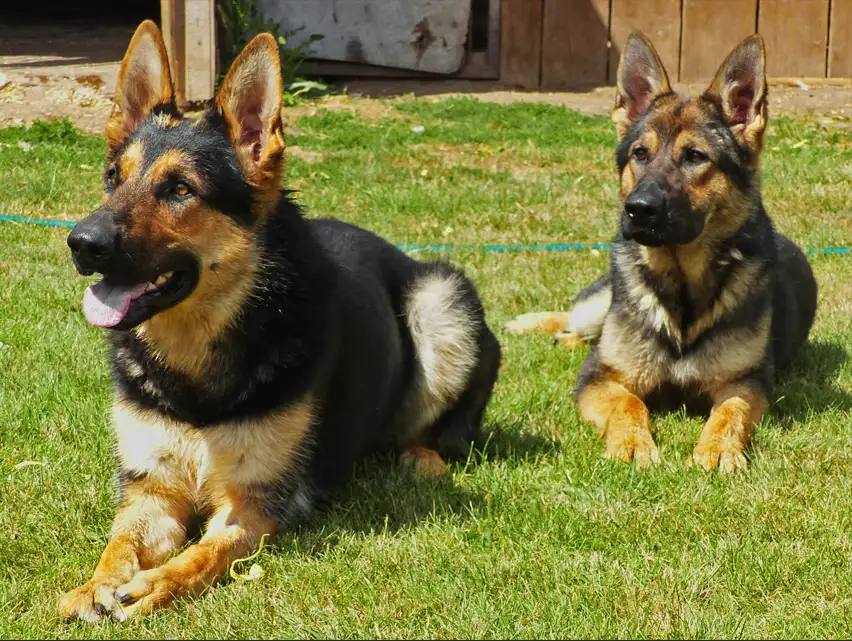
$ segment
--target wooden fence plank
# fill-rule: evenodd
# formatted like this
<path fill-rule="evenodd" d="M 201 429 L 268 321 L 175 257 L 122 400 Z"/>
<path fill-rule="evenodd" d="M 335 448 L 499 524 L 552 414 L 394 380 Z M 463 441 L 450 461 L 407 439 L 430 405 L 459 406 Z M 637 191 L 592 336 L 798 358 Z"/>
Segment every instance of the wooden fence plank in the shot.
<path fill-rule="evenodd" d="M 170 63 L 170 70 L 178 104 L 186 103 L 185 94 L 184 61 L 185 41 L 185 5 L 184 0 L 161 0 L 161 29 Z"/>
<path fill-rule="evenodd" d="M 767 56 L 767 72 L 770 77 L 779 76 L 798 76 L 825 77 L 826 65 L 829 0 L 760 0 L 758 26 L 766 42 Z"/>
<path fill-rule="evenodd" d="M 828 77 L 852 77 L 852 0 L 832 0 L 831 9 L 829 44 Z"/>
<path fill-rule="evenodd" d="M 185 99 L 192 102 L 207 100 L 213 97 L 215 81 L 216 54 L 215 39 L 215 9 L 213 0 L 185 0 L 186 11 L 185 26 L 186 30 L 185 55 Z"/>
<path fill-rule="evenodd" d="M 587 85 L 603 85 L 607 81 L 609 0 L 545 0 L 542 45 L 542 89 L 564 89 Z"/>
<path fill-rule="evenodd" d="M 628 34 L 633 29 L 642 31 L 652 42 L 661 58 L 672 82 L 678 80 L 680 40 L 680 20 L 681 0 L 612 0 L 611 21 L 611 36 L 612 44 L 609 57 L 609 81 L 614 85 L 620 55 Z"/>
<path fill-rule="evenodd" d="M 755 32 L 757 17 L 757 0 L 684 0 L 680 73 L 680 80 L 686 82 L 712 79 L 719 66 L 734 47 L 745 38 Z"/>
<path fill-rule="evenodd" d="M 501 0 L 500 79 L 503 84 L 525 88 L 538 88 L 540 79 L 542 10 L 542 0 Z"/>

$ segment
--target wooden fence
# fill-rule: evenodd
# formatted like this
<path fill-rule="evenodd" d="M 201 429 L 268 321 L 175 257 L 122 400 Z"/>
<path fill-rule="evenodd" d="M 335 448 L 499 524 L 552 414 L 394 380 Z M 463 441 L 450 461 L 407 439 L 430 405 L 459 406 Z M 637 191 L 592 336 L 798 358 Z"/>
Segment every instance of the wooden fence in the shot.
<path fill-rule="evenodd" d="M 502 83 L 530 89 L 569 89 L 581 86 L 613 84 L 621 47 L 631 29 L 640 29 L 652 39 L 673 81 L 692 82 L 710 78 L 729 51 L 742 39 L 757 31 L 766 39 L 769 77 L 852 78 L 852 0 L 501 0 L 500 79 Z"/>

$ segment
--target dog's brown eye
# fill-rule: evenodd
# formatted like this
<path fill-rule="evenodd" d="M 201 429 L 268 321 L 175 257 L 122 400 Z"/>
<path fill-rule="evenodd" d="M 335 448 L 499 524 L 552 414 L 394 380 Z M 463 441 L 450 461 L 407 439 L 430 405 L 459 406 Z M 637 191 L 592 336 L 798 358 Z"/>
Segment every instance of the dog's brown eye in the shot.
<path fill-rule="evenodd" d="M 640 162 L 646 161 L 648 157 L 648 150 L 642 146 L 638 146 L 633 150 L 632 154 L 634 158 Z"/>
<path fill-rule="evenodd" d="M 185 182 L 179 181 L 174 186 L 172 189 L 172 194 L 180 198 L 186 197 L 190 195 L 191 191 L 189 187 Z"/>
<path fill-rule="evenodd" d="M 686 161 L 692 164 L 700 164 L 704 162 L 708 159 L 708 156 L 702 152 L 696 149 L 688 149 L 685 154 Z"/>
<path fill-rule="evenodd" d="M 118 175 L 115 167 L 109 169 L 107 173 L 107 182 L 110 187 L 115 187 L 118 183 Z"/>

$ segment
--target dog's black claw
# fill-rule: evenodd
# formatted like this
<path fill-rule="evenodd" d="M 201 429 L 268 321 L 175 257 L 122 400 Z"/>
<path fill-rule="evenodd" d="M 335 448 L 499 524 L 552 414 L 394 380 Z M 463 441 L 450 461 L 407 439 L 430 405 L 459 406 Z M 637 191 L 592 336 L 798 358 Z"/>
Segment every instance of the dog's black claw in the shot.
<path fill-rule="evenodd" d="M 95 610 L 96 612 L 99 616 L 103 616 L 107 614 L 107 610 L 106 609 L 101 603 L 97 603 L 95 606 Z"/>
<path fill-rule="evenodd" d="M 129 594 L 124 594 L 116 593 L 115 596 L 118 601 L 122 604 L 126 604 L 132 600 L 132 596 Z"/>

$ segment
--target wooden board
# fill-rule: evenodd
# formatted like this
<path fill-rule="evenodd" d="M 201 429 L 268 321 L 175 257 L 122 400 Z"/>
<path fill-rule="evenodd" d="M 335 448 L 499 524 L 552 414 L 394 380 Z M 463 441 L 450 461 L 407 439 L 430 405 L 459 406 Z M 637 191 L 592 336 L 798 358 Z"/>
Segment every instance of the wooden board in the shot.
<path fill-rule="evenodd" d="M 757 0 L 684 0 L 681 56 L 680 67 L 680 80 L 684 82 L 711 80 L 718 68 L 733 48 L 745 38 L 755 32 L 757 23 Z"/>
<path fill-rule="evenodd" d="M 170 63 L 170 70 L 178 104 L 182 104 L 186 102 L 185 96 L 184 75 L 185 30 L 184 26 L 185 18 L 185 5 L 184 0 L 161 0 L 161 29 Z"/>
<path fill-rule="evenodd" d="M 465 63 L 467 38 L 471 17 L 471 0 L 258 0 L 257 6 L 264 16 L 280 24 L 282 34 L 300 30 L 288 39 L 294 45 L 305 42 L 313 34 L 322 35 L 322 39 L 311 44 L 311 56 L 316 59 L 377 65 L 446 74 L 457 72 Z"/>
<path fill-rule="evenodd" d="M 767 56 L 767 72 L 770 77 L 779 76 L 800 76 L 825 77 L 826 67 L 826 39 L 828 31 L 829 0 L 760 0 L 758 27 L 766 42 Z"/>
<path fill-rule="evenodd" d="M 209 100 L 214 95 L 216 61 L 217 57 L 215 42 L 215 13 L 214 0 L 185 0 L 185 70 L 184 83 L 185 99 L 190 102 Z"/>
<path fill-rule="evenodd" d="M 543 89 L 565 89 L 588 85 L 601 86 L 607 82 L 609 0 L 545 0 L 543 21 L 541 81 Z"/>
<path fill-rule="evenodd" d="M 832 0 L 831 7 L 828 65 L 828 76 L 836 78 L 840 77 L 845 78 L 852 77 L 852 0 Z"/>
<path fill-rule="evenodd" d="M 609 56 L 609 83 L 615 84 L 619 59 L 623 46 L 630 31 L 635 29 L 641 31 L 650 39 L 661 58 L 671 81 L 675 83 L 678 79 L 680 40 L 680 22 L 681 0 L 612 0 L 611 9 L 611 37 L 612 45 Z"/>
<path fill-rule="evenodd" d="M 510 86 L 531 89 L 538 88 L 540 79 L 542 12 L 542 4 L 540 0 L 501 0 L 500 83 Z"/>

